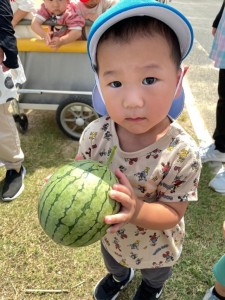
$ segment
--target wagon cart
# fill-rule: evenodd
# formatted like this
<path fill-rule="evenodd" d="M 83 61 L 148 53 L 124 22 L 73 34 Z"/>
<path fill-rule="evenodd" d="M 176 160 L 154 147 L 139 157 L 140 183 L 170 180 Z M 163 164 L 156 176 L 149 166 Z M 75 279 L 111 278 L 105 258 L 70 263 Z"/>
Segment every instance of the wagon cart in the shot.
<path fill-rule="evenodd" d="M 19 93 L 18 101 L 14 105 L 14 118 L 17 124 L 18 128 L 21 132 L 26 132 L 28 128 L 28 119 L 25 113 L 26 110 L 56 110 L 56 121 L 60 129 L 68 136 L 78 140 L 84 128 L 92 121 L 99 116 L 93 109 L 91 102 L 91 96 L 94 85 L 94 76 L 90 64 L 86 49 L 87 41 L 79 41 L 66 45 L 62 46 L 59 50 L 55 51 L 45 45 L 43 41 L 34 38 L 30 39 L 18 39 L 17 42 L 20 58 L 23 65 L 27 80 L 18 91 Z"/>

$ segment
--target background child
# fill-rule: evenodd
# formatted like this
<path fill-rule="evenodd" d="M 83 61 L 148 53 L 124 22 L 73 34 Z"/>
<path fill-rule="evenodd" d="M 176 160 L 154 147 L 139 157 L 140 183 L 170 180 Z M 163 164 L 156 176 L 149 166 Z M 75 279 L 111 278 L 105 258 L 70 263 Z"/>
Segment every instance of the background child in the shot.
<path fill-rule="evenodd" d="M 108 9 L 118 2 L 118 0 L 76 0 L 72 1 L 75 3 L 77 9 L 77 13 L 85 18 L 85 20 L 90 20 L 88 21 L 94 22 L 98 17 L 100 15 Z M 88 24 L 85 26 L 85 30 L 84 34 L 83 39 L 87 39 L 87 37 L 91 27 L 92 26 Z"/>
<path fill-rule="evenodd" d="M 85 22 L 84 17 L 77 15 L 77 13 L 74 6 L 71 6 L 69 0 L 44 0 L 44 3 L 42 3 L 40 8 L 37 12 L 32 22 L 31 26 L 33 31 L 45 40 L 46 44 L 51 47 L 56 49 L 65 44 L 73 42 L 81 38 L 82 27 L 84 26 Z M 65 26 L 60 29 L 53 27 L 56 30 L 53 32 L 47 32 L 43 29 L 42 24 L 47 20 L 52 20 L 56 25 Z"/>
<path fill-rule="evenodd" d="M 96 87 L 93 94 L 93 104 L 97 111 L 105 106 L 109 114 L 96 120 L 86 127 L 81 137 L 77 159 L 81 158 L 96 160 L 105 164 L 115 144 L 117 148 L 111 167 L 120 182 L 114 185 L 110 197 L 121 203 L 120 213 L 105 217 L 105 222 L 111 225 L 107 233 L 102 240 L 102 254 L 109 274 L 97 283 L 94 293 L 94 299 L 116 299 L 120 292 L 133 278 L 135 269 L 140 269 L 143 279 L 133 299 L 147 300 L 159 299 L 166 280 L 171 276 L 172 268 L 181 255 L 185 230 L 183 218 L 189 201 L 197 201 L 197 189 L 201 166 L 196 144 L 182 128 L 168 116 L 174 98 L 181 88 L 182 71 L 180 67 L 182 61 L 188 54 L 193 44 L 193 33 L 190 23 L 182 14 L 170 6 L 151 0 L 120 0 L 116 5 L 106 11 L 93 23 L 88 40 L 88 51 L 96 78 Z"/>
<path fill-rule="evenodd" d="M 213 269 L 213 273 L 216 279 L 215 286 L 208 290 L 203 300 L 224 300 L 225 298 L 225 255 L 223 255 L 218 262 L 214 265 Z M 225 239 L 225 221 L 223 224 L 223 235 Z"/>

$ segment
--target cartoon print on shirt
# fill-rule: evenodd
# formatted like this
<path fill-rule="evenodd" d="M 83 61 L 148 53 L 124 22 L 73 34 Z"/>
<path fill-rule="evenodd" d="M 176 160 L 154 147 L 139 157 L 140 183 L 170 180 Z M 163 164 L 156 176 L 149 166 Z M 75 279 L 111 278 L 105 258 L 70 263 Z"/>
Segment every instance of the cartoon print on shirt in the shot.
<path fill-rule="evenodd" d="M 119 168 L 122 173 L 126 172 L 126 170 L 127 170 L 124 166 L 120 165 Z"/>
<path fill-rule="evenodd" d="M 162 256 L 166 259 L 166 262 L 169 262 L 174 260 L 173 256 L 170 254 L 170 251 L 166 251 Z"/>
<path fill-rule="evenodd" d="M 187 157 L 189 153 L 189 151 L 185 149 L 180 149 L 182 150 L 178 153 L 179 157 L 178 158 L 178 162 L 183 163 L 184 161 Z"/>
<path fill-rule="evenodd" d="M 135 232 L 135 236 L 138 236 L 140 234 L 141 235 L 145 235 L 146 233 L 146 229 L 138 226 L 137 227 L 136 225 L 137 229 Z"/>
<path fill-rule="evenodd" d="M 109 123 L 105 123 L 102 127 L 101 129 L 105 132 L 107 131 L 109 127 Z"/>
<path fill-rule="evenodd" d="M 139 250 L 139 246 L 140 242 L 141 241 L 137 240 L 135 242 L 129 245 L 130 246 L 132 250 Z"/>
<path fill-rule="evenodd" d="M 106 133 L 105 131 L 104 139 L 108 140 L 109 141 L 111 139 L 112 135 L 110 132 L 111 131 L 107 131 Z"/>
<path fill-rule="evenodd" d="M 97 134 L 97 132 L 92 132 L 94 131 L 90 132 L 89 139 L 92 141 L 96 138 Z"/>
<path fill-rule="evenodd" d="M 162 151 L 163 150 L 161 150 L 157 148 L 158 149 L 156 149 L 152 151 L 147 154 L 146 159 L 149 159 L 150 157 L 154 157 L 152 158 L 157 159 L 159 155 Z"/>
<path fill-rule="evenodd" d="M 148 167 L 147 166 L 144 170 L 133 175 L 138 177 L 138 181 L 147 181 L 148 171 L 149 173 L 150 168 Z"/>
<path fill-rule="evenodd" d="M 153 246 L 157 245 L 157 242 L 160 236 L 159 234 L 158 237 L 156 233 L 154 233 L 154 234 L 149 236 L 150 240 L 150 245 Z"/>
<path fill-rule="evenodd" d="M 115 249 L 120 251 L 121 252 L 120 244 L 119 243 L 119 239 L 116 237 L 115 237 L 113 242 L 115 246 Z"/>
<path fill-rule="evenodd" d="M 133 165 L 134 163 L 138 161 L 138 158 L 125 158 L 125 161 L 129 163 L 129 165 Z"/>
<path fill-rule="evenodd" d="M 162 166 L 162 170 L 161 170 L 163 175 L 163 179 L 166 177 L 169 172 L 171 168 L 170 162 L 167 162 L 166 164 L 162 162 L 161 164 Z"/>
<path fill-rule="evenodd" d="M 125 234 L 125 229 L 123 228 L 119 230 L 118 229 L 117 233 L 121 239 L 126 239 L 127 237 L 126 232 Z"/>
<path fill-rule="evenodd" d="M 173 151 L 176 145 L 178 145 L 180 141 L 178 138 L 173 139 L 175 138 L 173 138 L 171 143 L 170 144 L 167 148 L 168 151 Z"/>
<path fill-rule="evenodd" d="M 159 268 L 163 266 L 163 262 L 161 260 L 159 263 L 155 262 L 153 262 L 152 267 L 155 268 Z"/>

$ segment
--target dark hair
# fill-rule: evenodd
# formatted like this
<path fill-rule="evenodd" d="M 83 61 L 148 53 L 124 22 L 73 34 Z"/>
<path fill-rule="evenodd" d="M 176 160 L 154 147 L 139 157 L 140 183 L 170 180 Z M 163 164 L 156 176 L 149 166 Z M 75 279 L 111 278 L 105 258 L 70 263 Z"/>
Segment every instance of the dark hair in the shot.
<path fill-rule="evenodd" d="M 136 17 L 132 17 L 122 20 L 111 27 L 105 31 L 99 40 L 98 47 L 102 43 L 107 40 L 112 39 L 117 42 L 122 42 L 120 43 L 128 42 L 134 38 L 137 34 L 144 37 L 154 36 L 156 34 L 163 36 L 167 41 L 171 49 L 171 57 L 178 69 L 180 67 L 181 59 L 181 52 L 180 47 L 177 36 L 171 28 L 160 20 L 151 17 L 145 16 L 138 16 Z"/>

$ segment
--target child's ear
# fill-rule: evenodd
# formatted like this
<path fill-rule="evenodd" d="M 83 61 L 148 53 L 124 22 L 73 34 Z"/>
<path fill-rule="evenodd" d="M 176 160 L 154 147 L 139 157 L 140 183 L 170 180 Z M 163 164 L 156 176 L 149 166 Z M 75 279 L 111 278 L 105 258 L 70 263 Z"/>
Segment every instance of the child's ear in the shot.
<path fill-rule="evenodd" d="M 176 88 L 175 98 L 179 97 L 182 89 L 182 83 L 183 79 L 187 72 L 189 67 L 187 66 L 182 66 L 179 71 L 177 82 L 177 90 Z"/>

